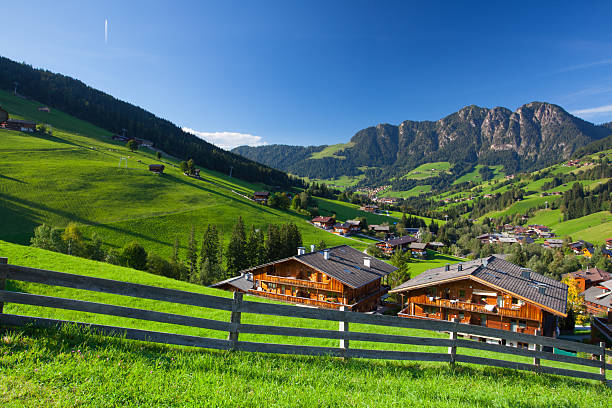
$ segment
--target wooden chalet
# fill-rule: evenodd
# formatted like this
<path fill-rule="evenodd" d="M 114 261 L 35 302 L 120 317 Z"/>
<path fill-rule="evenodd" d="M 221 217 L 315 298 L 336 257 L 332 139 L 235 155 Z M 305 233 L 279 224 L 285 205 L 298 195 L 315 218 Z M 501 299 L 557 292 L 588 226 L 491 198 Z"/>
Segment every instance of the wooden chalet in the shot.
<path fill-rule="evenodd" d="M 414 237 L 408 235 L 402 237 L 390 239 L 385 241 L 378 242 L 376 245 L 379 248 L 387 255 L 391 255 L 399 250 L 405 251 L 409 248 L 410 244 L 418 240 Z"/>
<path fill-rule="evenodd" d="M 26 132 L 35 132 L 37 123 L 29 121 L 16 119 L 11 119 L 9 117 L 3 124 L 4 129 Z"/>
<path fill-rule="evenodd" d="M 261 204 L 267 205 L 267 204 L 270 194 L 268 191 L 257 191 L 259 192 L 254 192 L 253 197 L 254 201 L 255 201 Z"/>
<path fill-rule="evenodd" d="M 331 217 L 318 216 L 311 220 L 311 221 L 315 226 L 326 229 L 332 229 L 336 223 L 336 220 L 332 217 Z"/>
<path fill-rule="evenodd" d="M 606 249 L 608 250 L 612 250 L 612 238 L 608 238 L 610 239 L 606 239 Z"/>
<path fill-rule="evenodd" d="M 576 255 L 584 255 L 588 257 L 591 257 L 594 252 L 594 246 L 593 244 L 583 240 L 578 240 L 580 241 L 576 241 L 569 244 L 569 248 L 573 250 Z"/>
<path fill-rule="evenodd" d="M 161 174 L 164 172 L 165 166 L 161 164 L 150 164 L 149 167 L 149 171 L 150 171 L 156 174 Z"/>
<path fill-rule="evenodd" d="M 40 112 L 50 113 L 50 108 L 46 106 L 42 106 L 37 108 L 37 110 Z"/>
<path fill-rule="evenodd" d="M 409 249 L 413 258 L 426 259 L 427 257 L 427 243 L 412 242 L 409 246 Z"/>
<path fill-rule="evenodd" d="M 607 280 L 591 287 L 582 292 L 581 295 L 584 299 L 587 313 L 591 315 L 599 315 L 606 314 L 612 311 L 612 280 Z"/>
<path fill-rule="evenodd" d="M 563 246 L 563 241 L 564 240 L 560 239 L 548 238 L 550 239 L 546 239 L 542 245 L 545 248 L 551 249 L 562 248 Z"/>
<path fill-rule="evenodd" d="M 567 317 L 567 301 L 568 285 L 516 265 L 494 256 L 428 270 L 390 291 L 399 295 L 404 306 L 399 316 L 425 319 L 448 320 L 455 318 L 464 323 L 531 334 L 539 333 L 546 336 L 554 336 L 557 328 L 557 317 Z M 482 340 L 498 344 L 501 339 L 487 338 Z M 527 347 L 523 344 L 511 344 L 516 346 Z"/>
<path fill-rule="evenodd" d="M 352 233 L 352 225 L 346 222 L 344 223 L 336 223 L 333 228 L 333 232 L 340 235 L 345 236 L 351 235 Z"/>
<path fill-rule="evenodd" d="M 593 267 L 591 268 L 588 267 L 584 270 L 580 270 L 570 273 L 563 275 L 563 278 L 569 278 L 574 279 L 580 288 L 580 292 L 584 292 L 586 290 L 591 287 L 612 279 L 612 274 L 598 268 Z"/>
<path fill-rule="evenodd" d="M 361 252 L 346 245 L 341 245 L 326 250 L 306 253 L 304 248 L 298 248 L 298 255 L 243 270 L 242 275 L 252 274 L 253 286 L 247 293 L 277 300 L 323 308 L 338 309 L 343 305 L 348 310 L 364 312 L 376 309 L 380 302 L 381 297 L 387 293 L 389 287 L 382 284 L 382 279 L 397 268 L 377 259 L 366 256 Z"/>

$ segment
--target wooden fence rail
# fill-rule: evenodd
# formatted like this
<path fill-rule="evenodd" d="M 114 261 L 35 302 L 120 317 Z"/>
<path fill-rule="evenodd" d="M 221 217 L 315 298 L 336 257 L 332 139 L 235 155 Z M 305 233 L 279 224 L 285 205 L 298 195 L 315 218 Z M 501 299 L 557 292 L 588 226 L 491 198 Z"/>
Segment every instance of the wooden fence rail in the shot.
<path fill-rule="evenodd" d="M 18 266 L 8 264 L 6 258 L 0 258 L 0 325 L 52 327 L 69 323 L 93 328 L 102 334 L 124 336 L 128 339 L 223 350 L 236 350 L 252 352 L 357 358 L 446 362 L 451 364 L 468 363 L 525 370 L 601 381 L 606 382 L 605 344 L 593 345 L 568 341 L 446 321 L 407 318 L 267 303 L 245 300 L 242 293 L 235 292 L 233 299 L 112 280 Z M 230 312 L 229 322 L 80 300 L 9 291 L 5 287 L 5 280 L 20 281 L 79 289 L 221 310 Z M 12 303 L 100 314 L 228 332 L 227 340 L 128 328 L 2 313 L 4 303 Z M 337 321 L 339 330 L 276 326 L 242 323 L 241 318 L 244 313 L 333 321 Z M 240 340 L 241 333 L 339 340 L 339 347 L 329 347 L 265 343 Z M 406 328 L 449 333 L 449 338 L 441 338 L 349 331 L 350 323 L 400 328 Z M 447 348 L 447 352 L 397 351 L 354 348 L 350 340 L 357 341 Z M 532 364 L 461 354 L 464 348 L 531 358 Z M 458 338 L 461 335 L 485 337 L 527 343 L 535 346 L 531 350 Z M 557 354 L 553 353 L 554 348 L 584 353 L 593 358 Z M 572 369 L 541 365 L 541 360 L 572 364 Z M 592 372 L 593 368 L 599 368 L 598 372 Z M 579 370 L 586 367 L 592 371 Z"/>

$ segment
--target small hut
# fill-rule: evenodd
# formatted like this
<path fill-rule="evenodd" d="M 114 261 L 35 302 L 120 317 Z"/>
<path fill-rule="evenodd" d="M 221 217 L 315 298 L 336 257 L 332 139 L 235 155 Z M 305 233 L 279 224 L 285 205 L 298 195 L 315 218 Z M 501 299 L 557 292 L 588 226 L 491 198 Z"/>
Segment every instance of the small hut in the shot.
<path fill-rule="evenodd" d="M 149 168 L 150 171 L 155 173 L 156 174 L 162 174 L 165 168 L 165 166 L 161 164 L 151 164 L 150 163 Z"/>

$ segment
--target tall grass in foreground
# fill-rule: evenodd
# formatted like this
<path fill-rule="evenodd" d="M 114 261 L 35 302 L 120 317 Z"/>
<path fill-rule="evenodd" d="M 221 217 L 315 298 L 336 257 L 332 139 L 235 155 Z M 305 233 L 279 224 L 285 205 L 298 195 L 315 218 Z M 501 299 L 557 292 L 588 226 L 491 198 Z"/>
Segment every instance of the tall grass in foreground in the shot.
<path fill-rule="evenodd" d="M 172 346 L 162 346 L 101 336 L 75 327 L 66 327 L 57 331 L 28 329 L 17 331 L 0 329 L 0 404 L 4 407 L 31 406 L 88 406 L 99 407 L 122 406 L 225 406 L 256 407 L 267 406 L 318 407 L 322 406 L 485 407 L 608 407 L 612 405 L 612 390 L 600 384 L 543 375 L 491 368 L 478 368 L 462 364 L 453 369 L 445 364 L 410 363 L 264 355 L 235 352 L 219 352 Z"/>

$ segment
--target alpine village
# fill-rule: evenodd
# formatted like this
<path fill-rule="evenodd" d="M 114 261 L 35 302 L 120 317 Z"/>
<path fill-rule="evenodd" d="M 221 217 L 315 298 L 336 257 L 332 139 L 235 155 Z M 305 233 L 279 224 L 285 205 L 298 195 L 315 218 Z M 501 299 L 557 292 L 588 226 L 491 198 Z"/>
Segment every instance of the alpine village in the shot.
<path fill-rule="evenodd" d="M 186 26 L 168 20 L 175 12 L 147 11 L 149 18 L 167 20 L 174 40 L 198 51 L 191 62 L 199 65 L 202 75 L 178 63 L 182 54 L 135 35 L 137 29 L 157 39 L 161 33 L 137 16 L 134 27 L 116 13 L 141 12 L 134 4 L 115 5 L 116 30 L 104 16 L 104 43 L 89 50 L 59 51 L 52 59 L 44 47 L 19 57 L 15 48 L 0 58 L 0 400 L 2 407 L 41 406 L 262 406 L 611 407 L 612 399 L 612 107 L 605 105 L 612 65 L 602 45 L 612 37 L 605 11 L 593 12 L 583 34 L 599 32 L 600 54 L 555 71 L 551 60 L 533 57 L 552 74 L 506 73 L 513 86 L 488 84 L 489 66 L 480 59 L 481 82 L 458 75 L 436 102 L 419 94 L 438 91 L 415 82 L 390 92 L 364 68 L 404 80 L 406 74 L 365 60 L 328 79 L 325 92 L 307 69 L 323 73 L 321 66 L 255 48 L 279 34 L 295 52 L 324 52 L 333 71 L 358 52 L 382 55 L 396 52 L 381 43 L 364 44 L 379 35 L 403 39 L 405 26 L 390 16 L 407 4 L 351 5 L 352 23 L 335 4 L 287 4 L 273 12 L 303 14 L 290 27 L 249 6 L 242 10 L 278 32 L 266 31 L 228 5 L 185 2 Z M 189 37 L 211 35 L 197 23 L 188 35 L 185 30 L 197 17 L 207 22 L 219 42 L 244 54 L 238 65 L 227 65 L 226 54 Z M 441 59 L 418 62 L 396 57 L 427 82 Z M 503 26 L 484 24 L 457 28 L 463 35 L 486 26 L 525 39 L 518 29 Z M 219 28 L 231 11 L 244 45 Z M 334 29 L 309 13 L 325 9 L 342 23 Z M 602 75 L 596 91 L 576 75 Z M 144 43 L 142 51 L 110 43 L 114 34 L 127 44 Z M 548 29 L 560 33 L 568 17 L 561 13 Z M 200 131 L 195 129 L 252 129 L 265 137 L 230 131 Z M 346 34 L 364 39 L 341 46 L 335 43 Z M 291 117 L 290 109 L 308 109 L 309 119 Z M 366 30 L 366 14 L 382 19 Z M 202 56 L 207 53 L 221 65 L 213 69 Z M 441 23 L 428 14 L 417 25 Z M 470 17 L 483 12 L 466 2 Z M 272 123 L 271 110 L 287 116 Z M 172 84 L 160 76 L 164 71 L 176 78 Z M 47 28 L 49 39 L 65 35 Z M 61 1 L 53 15 L 70 8 Z M 259 91 L 257 103 L 242 103 Z M 458 7 L 455 18 L 471 19 Z M 515 107 L 496 107 L 494 98 Z M 275 88 L 277 80 L 294 89 Z M 454 98 L 490 106 L 458 103 Z M 528 100 L 547 97 L 555 103 Z M 459 56 L 444 43 L 448 55 Z"/>

